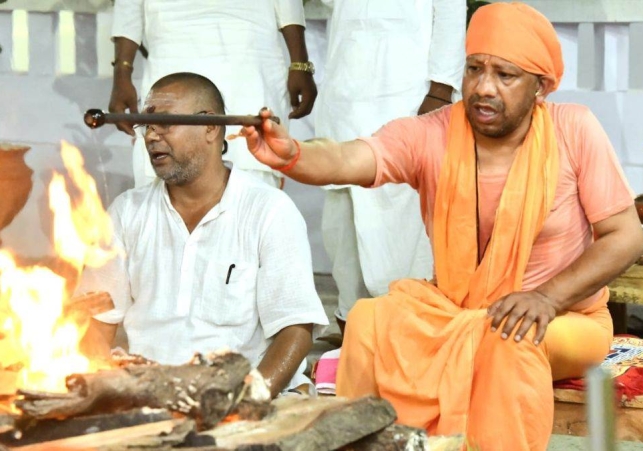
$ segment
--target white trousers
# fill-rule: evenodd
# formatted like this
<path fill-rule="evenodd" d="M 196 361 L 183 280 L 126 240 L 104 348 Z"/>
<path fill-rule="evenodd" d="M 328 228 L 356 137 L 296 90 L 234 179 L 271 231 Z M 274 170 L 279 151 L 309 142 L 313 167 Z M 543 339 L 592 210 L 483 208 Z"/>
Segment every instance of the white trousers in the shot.
<path fill-rule="evenodd" d="M 328 190 L 326 194 L 322 216 L 322 231 L 324 246 L 332 264 L 332 275 L 338 287 L 339 294 L 338 299 L 338 307 L 335 312 L 336 317 L 345 321 L 349 310 L 353 306 L 357 299 L 371 297 L 364 283 L 359 259 L 352 200 L 350 194 L 350 188 Z"/>
<path fill-rule="evenodd" d="M 322 233 L 326 251 L 332 263 L 332 275 L 339 289 L 338 307 L 334 315 L 343 320 L 358 299 L 379 296 L 387 293 L 390 282 L 403 278 L 431 279 L 433 275 L 433 259 L 430 245 L 420 213 L 419 197 L 415 191 L 407 185 L 388 184 L 374 189 L 355 187 L 327 190 L 322 218 Z"/>

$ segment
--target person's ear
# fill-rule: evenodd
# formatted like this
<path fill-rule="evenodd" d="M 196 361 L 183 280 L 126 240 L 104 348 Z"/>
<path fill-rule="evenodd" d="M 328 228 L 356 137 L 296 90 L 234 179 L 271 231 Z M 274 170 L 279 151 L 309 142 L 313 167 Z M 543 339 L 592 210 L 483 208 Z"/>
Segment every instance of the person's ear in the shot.
<path fill-rule="evenodd" d="M 548 95 L 553 91 L 555 83 L 554 79 L 549 76 L 539 76 L 537 83 L 537 89 L 535 93 L 536 100 L 536 104 L 542 104 L 545 100 Z"/>
<path fill-rule="evenodd" d="M 206 127 L 206 140 L 208 143 L 212 143 L 217 140 L 217 139 L 222 132 L 223 134 L 224 127 L 220 126 L 209 125 L 207 126 Z"/>

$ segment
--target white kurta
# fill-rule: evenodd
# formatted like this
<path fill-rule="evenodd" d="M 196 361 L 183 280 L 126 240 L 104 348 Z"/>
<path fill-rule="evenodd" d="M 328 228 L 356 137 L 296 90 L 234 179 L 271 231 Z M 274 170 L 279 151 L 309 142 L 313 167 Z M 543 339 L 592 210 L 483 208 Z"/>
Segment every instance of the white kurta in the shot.
<path fill-rule="evenodd" d="M 286 125 L 290 109 L 286 85 L 288 72 L 288 59 L 279 29 L 291 24 L 304 25 L 303 6 L 300 0 L 115 0 L 112 37 L 124 37 L 139 44 L 144 43 L 150 54 L 144 66 L 142 85 L 138 93 L 142 104 L 153 82 L 166 75 L 176 72 L 193 72 L 205 76 L 214 82 L 222 93 L 228 114 L 256 114 L 262 106 L 270 106 Z M 270 171 L 268 167 L 261 164 L 248 152 L 243 139 L 229 142 L 229 150 L 224 159 L 231 161 L 240 169 Z M 148 182 L 155 177 L 142 141 L 138 138 L 134 151 L 134 173 L 137 186 Z M 228 127 L 227 133 L 234 133 L 239 127 Z"/>
<path fill-rule="evenodd" d="M 429 87 L 429 80 L 446 84 L 459 90 L 463 71 L 466 12 L 466 0 L 335 0 L 329 30 L 329 45 L 323 85 L 316 103 L 316 135 L 343 141 L 370 135 L 388 121 L 404 116 L 415 115 Z M 421 219 L 418 194 L 406 185 L 387 185 L 376 189 L 346 188 L 327 193 L 322 230 L 327 249 L 333 262 L 333 274 L 340 290 L 340 304 L 337 314 L 342 319 L 358 297 L 385 294 L 392 280 L 407 277 L 432 278 L 432 260 L 430 245 Z M 355 232 L 342 230 L 353 226 Z M 341 198 L 349 195 L 352 202 Z"/>
<path fill-rule="evenodd" d="M 275 334 L 285 327 L 296 324 L 315 324 L 314 333 L 315 338 L 329 322 L 314 286 L 311 257 L 304 220 L 289 197 L 278 189 L 269 187 L 242 171 L 233 169 L 221 201 L 207 213 L 191 234 L 170 201 L 165 184 L 159 179 L 147 186 L 127 191 L 116 199 L 109 209 L 114 225 L 115 244 L 125 252 L 101 268 L 84 270 L 79 291 L 108 291 L 113 298 L 115 309 L 95 317 L 106 323 L 123 323 L 128 339 L 130 352 L 167 364 L 183 364 L 196 352 L 208 353 L 225 347 L 243 353 L 255 366 L 261 361 Z M 296 386 L 304 382 L 305 361 L 290 386 Z"/>

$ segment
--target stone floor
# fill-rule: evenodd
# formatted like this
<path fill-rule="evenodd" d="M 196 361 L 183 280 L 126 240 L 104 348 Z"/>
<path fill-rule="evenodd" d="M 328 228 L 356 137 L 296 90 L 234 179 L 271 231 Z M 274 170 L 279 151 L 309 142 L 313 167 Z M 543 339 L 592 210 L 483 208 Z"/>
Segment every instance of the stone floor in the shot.
<path fill-rule="evenodd" d="M 327 275 L 315 275 L 315 281 L 316 287 L 325 309 L 330 325 L 321 340 L 316 341 L 311 352 L 308 357 L 309 364 L 317 360 L 322 353 L 335 348 L 339 334 L 339 329 L 335 321 L 334 315 L 334 311 L 337 305 L 337 288 L 331 276 Z M 582 451 L 590 449 L 586 438 L 560 435 L 553 435 L 548 446 L 548 451 Z M 643 443 L 629 442 L 621 442 L 617 444 L 616 450 L 608 450 L 611 451 L 643 451 Z"/>

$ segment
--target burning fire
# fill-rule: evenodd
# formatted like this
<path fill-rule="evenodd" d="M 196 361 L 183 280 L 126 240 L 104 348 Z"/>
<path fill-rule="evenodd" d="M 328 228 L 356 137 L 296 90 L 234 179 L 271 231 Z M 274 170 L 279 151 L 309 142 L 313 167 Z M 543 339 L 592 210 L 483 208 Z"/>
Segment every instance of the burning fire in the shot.
<path fill-rule="evenodd" d="M 66 392 L 65 377 L 72 373 L 84 373 L 97 371 L 96 365 L 79 352 L 79 344 L 88 324 L 79 324 L 75 318 L 66 316 L 64 308 L 68 295 L 68 280 L 44 266 L 19 267 L 9 252 L 0 249 L 0 366 L 18 368 L 17 388 L 55 392 Z M 103 208 L 93 179 L 83 168 L 84 161 L 78 149 L 63 141 L 61 145 L 62 159 L 75 188 L 80 191 L 79 201 L 71 202 L 64 176 L 55 172 L 49 187 L 49 204 L 54 216 L 54 246 L 56 253 L 70 268 L 68 278 L 72 283 L 77 281 L 84 265 L 96 267 L 101 266 L 115 255 L 115 250 L 110 247 L 112 236 L 112 224 L 109 216 Z"/>

